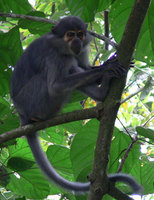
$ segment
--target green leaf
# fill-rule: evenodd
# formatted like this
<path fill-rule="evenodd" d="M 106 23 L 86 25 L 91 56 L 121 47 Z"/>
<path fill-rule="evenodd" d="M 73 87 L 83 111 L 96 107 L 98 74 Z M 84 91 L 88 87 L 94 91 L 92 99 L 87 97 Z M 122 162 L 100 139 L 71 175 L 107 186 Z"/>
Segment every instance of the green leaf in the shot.
<path fill-rule="evenodd" d="M 18 26 L 24 29 L 27 29 L 31 32 L 29 33 L 43 35 L 46 33 L 51 31 L 51 29 L 52 25 L 49 23 L 42 22 L 30 20 L 24 19 L 20 19 L 18 24 L 20 25 Z M 31 16 L 41 17 L 45 18 L 45 14 L 42 12 L 38 11 L 34 11 L 27 14 Z"/>
<path fill-rule="evenodd" d="M 74 121 L 76 122 L 72 122 L 60 125 L 63 127 L 68 131 L 72 133 L 80 133 L 81 129 L 83 128 L 82 121 Z"/>
<path fill-rule="evenodd" d="M 13 170 L 18 171 L 24 171 L 31 168 L 32 166 L 35 162 L 29 160 L 19 157 L 12 157 L 8 160 L 7 167 L 8 167 Z"/>
<path fill-rule="evenodd" d="M 141 61 L 145 62 L 150 65 L 154 65 L 154 11 L 153 13 L 154 7 L 154 1 L 152 1 L 149 9 L 145 19 L 141 30 L 140 35 L 138 39 L 136 47 L 135 54 L 134 58 Z"/>
<path fill-rule="evenodd" d="M 76 90 L 74 91 L 73 92 L 69 101 L 69 103 L 72 103 L 81 101 L 86 98 L 85 95 L 84 95 L 80 92 Z"/>
<path fill-rule="evenodd" d="M 16 63 L 18 59 L 23 51 L 22 50 L 20 39 L 20 36 L 18 27 L 14 27 L 16 28 L 12 28 L 8 33 L 1 33 L 0 36 L 0 54 L 0 58 L 2 57 L 4 62 L 2 62 L 8 65 L 15 66 Z"/>
<path fill-rule="evenodd" d="M 73 179 L 72 172 L 72 165 L 70 159 L 70 153 L 69 149 L 63 146 L 54 145 L 50 145 L 48 148 L 46 153 L 49 160 L 53 166 L 58 172 L 59 173 L 66 178 L 71 180 Z"/>
<path fill-rule="evenodd" d="M 117 42 L 119 43 L 121 39 L 125 26 L 131 11 L 134 1 L 134 0 L 125 1 L 121 0 L 117 0 L 112 4 L 111 9 L 109 15 L 109 17 L 111 25 L 111 32 Z"/>
<path fill-rule="evenodd" d="M 4 98 L 0 98 L 0 119 L 4 119 L 2 118 L 6 113 L 10 112 L 10 105 Z M 1 75 L 1 74 L 0 73 L 0 75 Z"/>
<path fill-rule="evenodd" d="M 67 103 L 62 110 L 62 113 L 72 112 L 72 111 L 81 109 L 82 107 L 80 103 L 81 102 L 76 102 L 72 103 Z"/>
<path fill-rule="evenodd" d="M 112 0 L 99 0 L 99 2 L 97 10 L 99 12 L 106 10 L 108 8 L 112 2 Z"/>
<path fill-rule="evenodd" d="M 27 139 L 19 138 L 21 139 L 17 139 L 17 145 L 11 146 L 10 145 L 8 149 L 9 155 L 9 159 L 16 157 L 32 161 L 34 161 L 34 159 L 31 152 L 30 148 L 26 140 Z"/>
<path fill-rule="evenodd" d="M 53 126 L 55 127 L 51 127 L 45 130 L 39 131 L 39 135 L 44 139 L 47 141 L 51 142 L 55 144 L 62 144 L 63 142 L 63 128 L 62 128 L 59 126 Z"/>
<path fill-rule="evenodd" d="M 85 22 L 89 22 L 94 20 L 94 16 L 97 9 L 98 9 L 99 1 L 99 0 L 92 1 L 90 0 L 66 0 L 66 2 L 70 11 L 71 11 L 71 14 L 77 16 L 81 17 Z"/>
<path fill-rule="evenodd" d="M 120 161 L 123 157 L 125 153 L 132 141 L 131 141 L 130 137 L 123 132 L 118 130 L 115 126 L 114 131 L 114 133 L 112 142 L 111 147 L 111 152 L 110 156 L 109 167 L 108 166 L 109 173 L 116 173 L 120 164 L 119 159 Z M 129 173 L 131 173 L 130 172 L 134 165 L 138 160 L 140 156 L 140 147 L 138 144 L 134 144 L 132 149 L 130 151 L 128 156 L 125 160 L 124 167 L 123 165 L 122 172 Z"/>
<path fill-rule="evenodd" d="M 79 133 L 74 137 L 71 148 L 71 159 L 73 167 L 75 178 L 77 178 L 81 171 L 83 171 L 85 168 L 88 169 L 86 168 L 90 169 L 86 171 L 82 180 L 85 179 L 83 180 L 87 181 L 87 176 L 92 166 L 93 159 L 94 153 L 94 149 L 96 142 L 97 135 L 99 123 L 97 120 L 90 120 L 86 125 L 82 127 Z M 82 178 L 81 176 L 80 178 Z"/>
<path fill-rule="evenodd" d="M 10 182 L 7 186 L 7 190 L 8 189 L 12 191 L 16 194 L 20 195 L 25 196 L 30 199 L 41 199 L 46 198 L 49 193 L 49 184 L 47 180 L 46 181 L 44 177 L 42 174 L 39 169 L 35 167 L 34 169 L 30 169 L 22 172 L 17 172 L 9 176 L 11 177 Z"/>
<path fill-rule="evenodd" d="M 149 9 L 145 19 L 141 30 L 140 35 L 138 39 L 135 51 L 134 59 L 135 58 L 138 60 L 143 61 L 149 64 L 149 65 L 153 65 L 154 63 L 154 16 L 153 9 L 154 11 L 154 2 L 152 2 Z M 112 34 L 117 42 L 119 43 L 121 39 L 125 26 L 131 11 L 132 7 L 134 3 L 134 0 L 125 1 L 121 0 L 116 0 L 112 5 L 111 10 L 109 16 L 110 17 L 111 29 Z M 120 21 L 120 25 L 119 23 Z"/>
<path fill-rule="evenodd" d="M 8 112 L 5 114 L 5 116 L 4 120 L 1 121 L 3 122 L 0 126 L 0 134 L 10 130 L 12 130 L 18 127 L 19 127 L 19 120 L 17 116 L 15 115 L 10 114 L 10 110 L 9 109 L 5 107 L 6 108 L 2 107 L 4 108 L 2 109 L 6 109 L 4 110 Z"/>
<path fill-rule="evenodd" d="M 136 127 L 136 130 L 139 135 L 143 136 L 152 140 L 153 142 L 154 140 L 154 130 L 148 128 L 138 127 L 140 126 Z"/>
<path fill-rule="evenodd" d="M 26 14 L 26 13 L 31 11 L 32 9 L 32 8 L 28 1 L 26 0 L 1 0 L 0 3 L 0 12 L 6 12 L 10 13 L 10 12 L 18 14 Z"/>
<path fill-rule="evenodd" d="M 153 183 L 154 177 L 154 162 L 150 161 L 147 156 L 148 155 L 142 155 L 142 156 L 139 160 L 139 162 L 136 162 L 134 167 L 132 169 L 131 174 L 136 177 L 137 181 L 144 187 L 144 192 L 145 196 L 147 194 L 152 194 L 154 190 L 154 181 Z"/>

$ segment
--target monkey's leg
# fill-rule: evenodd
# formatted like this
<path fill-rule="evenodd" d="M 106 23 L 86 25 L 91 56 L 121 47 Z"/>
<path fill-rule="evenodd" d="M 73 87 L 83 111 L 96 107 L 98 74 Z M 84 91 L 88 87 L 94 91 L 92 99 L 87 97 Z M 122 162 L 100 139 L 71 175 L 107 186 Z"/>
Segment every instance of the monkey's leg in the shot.
<path fill-rule="evenodd" d="M 95 100 L 95 101 L 99 101 L 102 102 L 105 98 L 108 92 L 109 88 L 109 86 L 110 78 L 108 78 L 107 76 L 103 78 L 103 82 L 102 85 L 98 86 L 98 84 L 97 83 L 89 84 L 85 85 L 87 86 L 80 87 L 77 89 L 81 92 L 87 96 L 88 96 Z"/>

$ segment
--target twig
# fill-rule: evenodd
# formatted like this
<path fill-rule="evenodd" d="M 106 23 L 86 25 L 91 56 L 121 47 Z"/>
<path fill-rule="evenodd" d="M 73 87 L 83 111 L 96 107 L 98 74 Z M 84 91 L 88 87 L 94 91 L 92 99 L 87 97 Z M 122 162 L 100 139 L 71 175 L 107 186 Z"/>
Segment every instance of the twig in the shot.
<path fill-rule="evenodd" d="M 99 39 L 104 41 L 112 46 L 113 46 L 116 50 L 118 46 L 115 42 L 111 41 L 109 41 L 111 40 L 103 35 L 101 35 L 91 31 L 88 31 L 89 33 L 95 37 L 97 37 Z"/>
<path fill-rule="evenodd" d="M 127 101 L 131 98 L 139 93 L 144 90 L 144 87 L 140 88 L 138 90 L 127 97 L 125 99 L 121 100 L 120 104 L 122 104 Z"/>
<path fill-rule="evenodd" d="M 153 76 L 146 71 L 136 66 L 133 67 L 137 69 L 140 71 L 141 71 L 149 76 L 153 78 Z"/>
<path fill-rule="evenodd" d="M 8 13 L 4 13 L 0 12 L 0 16 L 3 17 L 18 18 L 31 20 L 36 21 L 48 23 L 52 24 L 56 24 L 58 22 L 55 20 L 53 20 L 40 17 L 25 15 L 18 14 Z M 99 38 L 98 39 L 102 40 L 111 45 L 115 48 L 117 47 L 117 44 L 109 40 L 109 39 L 102 35 L 100 35 L 91 31 L 88 31 L 89 33 L 95 37 Z"/>
<path fill-rule="evenodd" d="M 147 141 L 146 140 L 142 138 L 138 138 L 138 140 L 140 140 L 144 142 L 145 143 L 147 143 L 151 145 L 154 145 L 154 143 Z"/>
<path fill-rule="evenodd" d="M 0 12 L 0 16 L 4 17 L 17 18 L 26 19 L 36 21 L 48 23 L 55 24 L 58 22 L 55 20 L 48 19 L 41 17 L 32 16 L 26 15 L 17 14 L 9 13 L 4 13 Z"/>
<path fill-rule="evenodd" d="M 133 147 L 134 143 L 137 141 L 137 137 L 134 139 L 133 139 L 131 143 L 125 153 L 123 157 L 119 167 L 117 171 L 117 173 L 120 173 L 125 162 L 126 158 L 127 158 L 129 153 Z"/>
<path fill-rule="evenodd" d="M 145 127 L 149 121 L 151 121 L 154 117 L 154 116 L 150 116 L 152 117 L 150 118 L 144 123 L 143 127 Z"/>
<path fill-rule="evenodd" d="M 122 122 L 117 115 L 117 118 L 127 133 L 130 137 L 132 140 L 132 138 L 129 132 Z"/>

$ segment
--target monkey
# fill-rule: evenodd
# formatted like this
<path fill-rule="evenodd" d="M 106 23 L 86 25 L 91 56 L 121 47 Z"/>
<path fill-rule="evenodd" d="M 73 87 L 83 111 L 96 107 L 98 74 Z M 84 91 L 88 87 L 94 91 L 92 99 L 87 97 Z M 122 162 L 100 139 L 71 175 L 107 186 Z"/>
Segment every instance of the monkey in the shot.
<path fill-rule="evenodd" d="M 97 67 L 90 67 L 88 54 L 88 47 L 92 39 L 87 30 L 87 24 L 83 22 L 80 18 L 73 16 L 68 16 L 63 18 L 54 26 L 50 32 L 33 41 L 20 57 L 16 64 L 11 77 L 10 96 L 19 115 L 21 125 L 24 125 L 38 121 L 42 121 L 56 116 L 62 109 L 64 105 L 68 102 L 69 98 L 74 90 L 77 90 L 85 95 L 90 97 L 97 101 L 103 101 L 108 93 L 110 81 L 114 78 L 120 78 L 126 75 L 127 72 L 114 56 L 103 64 Z M 75 182 L 71 182 L 63 178 L 57 173 L 48 160 L 43 151 L 40 144 L 37 133 L 33 133 L 25 136 L 32 151 L 34 157 L 38 165 L 44 174 L 53 182 L 65 189 L 75 193 L 79 193 L 88 192 L 90 188 L 90 182 L 85 183 Z M 140 185 L 130 176 L 123 174 L 109 175 L 109 181 L 121 181 L 130 185 L 135 193 L 140 189 Z"/>

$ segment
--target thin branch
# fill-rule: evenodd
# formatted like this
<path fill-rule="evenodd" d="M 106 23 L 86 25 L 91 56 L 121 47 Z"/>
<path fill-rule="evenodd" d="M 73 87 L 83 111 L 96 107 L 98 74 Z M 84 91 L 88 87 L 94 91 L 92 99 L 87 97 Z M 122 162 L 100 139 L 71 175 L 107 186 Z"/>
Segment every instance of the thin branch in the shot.
<path fill-rule="evenodd" d="M 3 17 L 18 18 L 22 19 L 26 19 L 36 21 L 48 23 L 55 24 L 58 22 L 55 20 L 48 19 L 41 17 L 32 16 L 26 15 L 17 14 L 9 13 L 4 13 L 0 12 L 0 16 Z"/>
<path fill-rule="evenodd" d="M 103 35 L 101 35 L 97 33 L 90 31 L 88 31 L 91 35 L 98 38 L 99 39 L 104 41 L 112 46 L 116 49 L 118 46 L 115 42 L 111 41 L 109 41 L 111 40 Z"/>
<path fill-rule="evenodd" d="M 122 104 L 127 101 L 131 98 L 139 93 L 144 90 L 145 87 L 141 87 L 143 88 L 139 88 L 138 90 L 127 97 L 125 99 L 121 100 L 120 104 Z"/>
<path fill-rule="evenodd" d="M 127 158 L 129 153 L 133 147 L 134 143 L 137 141 L 137 137 L 136 139 L 133 139 L 131 143 L 127 149 L 123 157 L 119 167 L 117 171 L 117 173 L 120 173 L 125 162 L 126 158 Z"/>
<path fill-rule="evenodd" d="M 153 76 L 145 70 L 143 70 L 143 69 L 136 66 L 133 67 L 144 73 L 153 78 Z"/>
<path fill-rule="evenodd" d="M 129 132 L 122 122 L 117 115 L 117 118 L 125 130 L 126 132 L 130 137 L 132 140 L 132 138 Z"/>
<path fill-rule="evenodd" d="M 147 143 L 151 145 L 154 145 L 154 143 L 147 141 L 146 140 L 142 138 L 138 138 L 138 140 L 140 140 L 144 142 L 145 143 Z"/>
<path fill-rule="evenodd" d="M 31 20 L 36 21 L 48 23 L 52 24 L 56 24 L 58 22 L 55 20 L 53 20 L 40 17 L 26 15 L 16 14 L 10 13 L 6 13 L 0 12 L 0 16 L 3 17 L 18 18 Z M 115 48 L 117 47 L 117 44 L 111 41 L 106 37 L 102 35 L 100 35 L 94 32 L 90 31 L 88 31 L 89 33 L 95 37 L 97 37 L 99 39 L 104 41 L 109 44 Z"/>
<path fill-rule="evenodd" d="M 120 156 L 128 149 L 123 149 L 116 158 L 110 165 L 110 168 L 108 169 L 112 169 L 113 165 L 114 167 L 115 162 L 119 160 Z"/>
<path fill-rule="evenodd" d="M 6 132 L 0 135 L 0 144 L 1 144 L 15 138 L 23 136 L 37 131 L 42 129 L 57 125 L 70 122 L 76 121 L 93 118 L 98 118 L 98 108 L 96 107 L 92 108 L 82 110 L 78 110 L 68 113 L 59 115 L 51 119 L 41 122 L 37 122 L 32 124 L 26 125 L 16 129 Z"/>
<path fill-rule="evenodd" d="M 153 116 L 151 116 L 152 117 L 148 119 L 143 125 L 143 127 L 147 127 L 145 126 L 154 118 L 154 114 Z M 149 114 L 151 115 L 151 113 Z"/>

